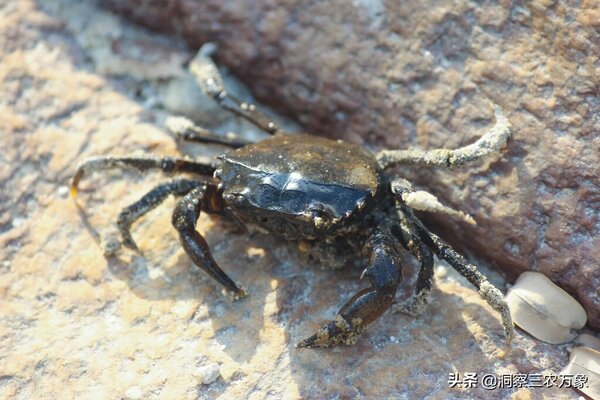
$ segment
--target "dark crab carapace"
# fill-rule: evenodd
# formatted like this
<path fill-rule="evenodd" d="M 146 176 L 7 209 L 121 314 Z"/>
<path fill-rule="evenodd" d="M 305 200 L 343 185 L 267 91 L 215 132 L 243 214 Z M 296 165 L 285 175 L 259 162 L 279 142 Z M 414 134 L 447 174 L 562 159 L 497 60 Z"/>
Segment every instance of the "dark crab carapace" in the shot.
<path fill-rule="evenodd" d="M 224 215 L 243 223 L 251 223 L 267 231 L 307 244 L 313 254 L 325 262 L 339 266 L 362 255 L 366 264 L 361 276 L 369 278 L 370 286 L 358 292 L 341 308 L 337 316 L 314 335 L 300 342 L 299 347 L 324 346 L 355 342 L 366 326 L 393 305 L 396 291 L 402 279 L 399 251 L 404 249 L 412 253 L 421 263 L 414 297 L 411 301 L 395 305 L 395 309 L 413 314 L 422 312 L 430 294 L 433 274 L 433 254 L 446 261 L 473 284 L 485 300 L 501 315 L 507 341 L 511 340 L 513 334 L 511 317 L 502 294 L 471 264 L 422 224 L 413 213 L 412 208 L 446 213 L 469 219 L 465 214 L 442 205 L 431 195 L 422 191 L 415 191 L 407 181 L 384 172 L 386 168 L 402 163 L 435 166 L 452 166 L 476 159 L 495 151 L 505 143 L 508 132 L 508 122 L 497 109 L 495 126 L 475 144 L 455 150 L 412 151 L 384 151 L 374 155 L 358 145 L 304 134 L 290 135 L 281 131 L 253 106 L 240 102 L 222 90 L 211 93 L 224 107 L 247 119 L 273 136 L 257 143 L 247 143 L 218 136 L 191 124 L 178 128 L 175 132 L 182 138 L 197 142 L 222 144 L 236 149 L 221 156 L 215 167 L 185 159 L 147 157 L 96 157 L 82 163 L 73 180 L 71 193 L 76 194 L 78 182 L 86 172 L 117 167 L 131 167 L 143 171 L 156 168 L 168 173 L 188 173 L 199 175 L 201 179 L 177 179 L 158 185 L 137 202 L 120 212 L 117 223 L 125 246 L 137 249 L 129 230 L 132 223 L 144 214 L 161 203 L 168 195 L 182 196 L 173 213 L 172 222 L 179 235 L 182 246 L 193 262 L 239 298 L 246 292 L 228 276 L 214 260 L 206 242 L 195 228 L 200 212 Z"/>
<path fill-rule="evenodd" d="M 221 157 L 223 163 L 215 172 L 215 176 L 220 182 L 226 204 L 243 219 L 252 222 L 268 231 L 283 234 L 287 239 L 298 240 L 304 239 L 315 240 L 341 235 L 340 230 L 354 212 L 363 209 L 374 197 L 378 191 L 379 181 L 379 172 L 376 160 L 371 153 L 356 145 L 308 135 L 277 135 L 259 143 L 243 147 Z"/>

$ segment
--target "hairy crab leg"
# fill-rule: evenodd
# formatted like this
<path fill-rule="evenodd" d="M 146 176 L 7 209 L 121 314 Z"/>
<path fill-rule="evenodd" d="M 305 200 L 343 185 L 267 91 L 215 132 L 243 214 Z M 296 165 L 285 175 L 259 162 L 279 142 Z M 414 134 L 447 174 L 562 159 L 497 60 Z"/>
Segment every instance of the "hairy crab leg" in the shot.
<path fill-rule="evenodd" d="M 216 49 L 213 44 L 207 43 L 200 49 L 195 57 L 190 63 L 189 70 L 195 77 L 197 83 L 205 93 L 214 99 L 225 109 L 245 119 L 270 135 L 280 132 L 280 128 L 268 117 L 257 109 L 255 105 L 240 101 L 225 90 L 221 76 L 216 66 L 210 56 Z"/>
<path fill-rule="evenodd" d="M 208 94 L 212 97 L 225 109 L 245 119 L 267 133 L 272 135 L 280 131 L 280 128 L 268 117 L 257 109 L 255 105 L 240 101 L 223 89 L 218 89 L 208 81 L 205 85 Z"/>
<path fill-rule="evenodd" d="M 218 188 L 213 184 L 206 184 L 202 186 L 194 188 L 179 201 L 172 215 L 172 224 L 179 233 L 180 241 L 185 251 L 195 265 L 202 269 L 218 282 L 233 293 L 238 298 L 244 297 L 246 294 L 245 290 L 235 283 L 218 265 L 212 256 L 210 250 L 206 241 L 195 228 L 200 214 L 201 210 L 211 213 L 221 214 L 224 210 L 224 205 Z"/>
<path fill-rule="evenodd" d="M 429 301 L 433 284 L 434 266 L 433 254 L 429 247 L 422 242 L 415 231 L 414 227 L 404 215 L 401 209 L 398 209 L 398 215 L 400 219 L 400 228 L 396 229 L 392 226 L 391 232 L 403 245 L 409 251 L 419 260 L 420 264 L 415 290 L 415 295 L 406 301 L 395 303 L 392 308 L 394 312 L 401 312 L 409 315 L 416 316 L 420 315 L 424 312 Z"/>
<path fill-rule="evenodd" d="M 449 265 L 462 275 L 477 289 L 480 296 L 496 311 L 500 314 L 505 335 L 506 346 L 510 346 L 514 335 L 514 327 L 509 309 L 502 292 L 489 282 L 485 276 L 478 271 L 476 266 L 468 262 L 464 257 L 459 254 L 449 245 L 436 235 L 430 232 L 407 208 L 403 208 L 405 214 L 416 228 L 421 239 L 425 243 L 432 249 L 439 259 L 446 261 Z"/>
<path fill-rule="evenodd" d="M 495 117 L 495 125 L 486 132 L 483 136 L 473 143 L 458 149 L 436 149 L 427 151 L 423 150 L 384 150 L 377 153 L 376 157 L 381 168 L 384 169 L 403 164 L 450 167 L 461 165 L 467 162 L 476 160 L 493 153 L 498 152 L 501 147 L 505 145 L 510 134 L 510 123 L 503 113 L 499 106 L 494 105 Z"/>
<path fill-rule="evenodd" d="M 166 126 L 172 133 L 181 139 L 187 141 L 201 143 L 206 143 L 219 144 L 233 148 L 239 148 L 254 142 L 248 141 L 238 137 L 230 137 L 222 135 L 219 135 L 197 125 L 187 118 L 177 116 L 179 117 L 170 117 L 166 119 Z"/>
<path fill-rule="evenodd" d="M 383 314 L 393 304 L 396 291 L 402 279 L 399 257 L 396 251 L 396 244 L 387 231 L 378 231 L 370 237 L 366 244 L 366 249 L 369 253 L 369 265 L 363 272 L 363 276 L 368 277 L 372 287 L 360 291 L 351 298 L 340 310 L 336 318 L 310 337 L 300 342 L 295 346 L 299 348 L 310 347 L 327 347 L 337 345 L 341 343 L 352 344 L 356 342 L 367 325 Z"/>
<path fill-rule="evenodd" d="M 406 180 L 402 178 L 396 177 L 390 183 L 391 192 L 395 195 L 397 199 L 403 202 L 412 209 L 423 211 L 442 213 L 456 217 L 472 225 L 476 225 L 474 218 L 462 211 L 453 209 L 452 208 L 442 204 L 434 195 L 428 192 L 420 190 L 415 191 L 410 183 Z"/>
<path fill-rule="evenodd" d="M 120 168 L 131 168 L 143 172 L 152 169 L 159 169 L 166 173 L 194 173 L 206 176 L 212 176 L 215 170 L 214 166 L 184 159 L 169 157 L 139 156 L 124 157 L 104 156 L 97 156 L 85 160 L 78 168 L 72 180 L 70 190 L 72 197 L 76 197 L 78 190 L 78 185 L 83 176 L 93 171 Z"/>
<path fill-rule="evenodd" d="M 131 235 L 130 230 L 132 224 L 144 215 L 159 205 L 171 194 L 178 196 L 182 196 L 186 194 L 194 188 L 203 184 L 202 182 L 185 179 L 176 179 L 171 181 L 162 183 L 156 186 L 152 189 L 139 200 L 125 208 L 120 213 L 117 220 L 117 225 L 121 234 L 123 245 L 134 250 L 139 251 L 137 246 Z"/>

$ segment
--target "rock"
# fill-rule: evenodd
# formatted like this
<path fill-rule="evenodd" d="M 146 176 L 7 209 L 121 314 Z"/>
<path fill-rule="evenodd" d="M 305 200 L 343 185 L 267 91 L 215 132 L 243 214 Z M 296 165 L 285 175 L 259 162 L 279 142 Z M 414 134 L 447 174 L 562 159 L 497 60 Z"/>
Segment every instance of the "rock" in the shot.
<path fill-rule="evenodd" d="M 219 43 L 218 59 L 246 81 L 258 98 L 299 120 L 308 131 L 387 148 L 458 146 L 473 142 L 491 121 L 492 111 L 487 104 L 488 98 L 505 110 L 513 126 L 513 135 L 503 156 L 450 171 L 406 168 L 400 171 L 422 187 L 433 190 L 443 203 L 472 215 L 479 224 L 475 227 L 446 217 L 428 216 L 428 221 L 452 240 L 453 244 L 502 270 L 511 281 L 526 270 L 542 272 L 578 299 L 587 311 L 591 326 L 600 329 L 600 143 L 598 139 L 600 108 L 598 18 L 598 1 L 566 3 L 537 0 L 523 4 L 504 1 L 481 4 L 465 0 L 407 2 L 355 1 L 350 4 L 343 0 L 310 3 L 285 0 L 240 1 L 186 0 L 163 2 L 144 0 L 129 2 L 102 0 L 105 5 L 155 29 L 183 35 L 193 48 L 209 40 Z"/>
<path fill-rule="evenodd" d="M 217 363 L 213 363 L 200 367 L 195 374 L 199 379 L 202 384 L 208 385 L 212 383 L 217 380 L 220 375 L 220 367 Z"/>
<path fill-rule="evenodd" d="M 98 34 L 96 48 L 114 49 L 101 41 L 127 39 L 142 62 L 155 63 L 151 48 L 186 49 L 177 39 L 157 37 L 87 3 L 74 0 L 0 2 L 0 236 L 0 398 L 203 398 L 422 398 L 429 397 L 502 399 L 528 395 L 532 398 L 577 399 L 576 391 L 556 388 L 449 388 L 448 374 L 556 374 L 567 362 L 569 345 L 553 346 L 517 333 L 512 350 L 504 349 L 502 328 L 497 314 L 451 270 L 440 267 L 428 312 L 419 318 L 389 312 L 371 326 L 357 345 L 325 350 L 296 350 L 293 345 L 331 318 L 341 304 L 364 285 L 357 270 L 332 271 L 305 265 L 293 245 L 258 233 L 239 235 L 224 221 L 202 215 L 198 224 L 220 264 L 250 291 L 250 296 L 232 304 L 206 275 L 193 267 L 181 249 L 170 222 L 174 202 L 171 198 L 132 227 L 142 254 L 123 249 L 106 258 L 99 243 L 111 236 L 119 209 L 133 202 L 165 177 L 117 171 L 93 174 L 84 178 L 76 203 L 65 191 L 79 161 L 97 154 L 134 154 L 139 151 L 165 155 L 188 154 L 206 158 L 219 153 L 223 148 L 181 146 L 162 128 L 164 81 L 186 74 L 184 66 L 170 78 L 148 75 L 148 68 L 125 70 L 117 76 L 108 73 L 79 36 L 94 37 L 87 29 L 97 29 L 96 18 L 112 29 L 110 35 Z M 198 377 L 198 369 L 218 364 L 221 377 L 205 386 Z M 413 260 L 407 256 L 407 282 L 414 281 Z M 495 284 L 504 289 L 503 279 L 486 270 Z M 125 57 L 118 51 L 106 57 Z"/>

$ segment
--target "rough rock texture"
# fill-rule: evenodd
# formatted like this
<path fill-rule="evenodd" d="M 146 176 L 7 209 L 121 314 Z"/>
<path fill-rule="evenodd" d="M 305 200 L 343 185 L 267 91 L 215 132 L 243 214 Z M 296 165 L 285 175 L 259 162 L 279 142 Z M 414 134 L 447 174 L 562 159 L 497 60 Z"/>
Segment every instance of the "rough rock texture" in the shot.
<path fill-rule="evenodd" d="M 515 130 L 503 158 L 451 171 L 403 171 L 450 203 L 476 217 L 477 228 L 441 217 L 428 219 L 437 225 L 439 231 L 452 234 L 454 244 L 501 269 L 511 281 L 523 270 L 541 271 L 582 301 L 593 327 L 600 328 L 600 58 L 600 1 L 535 1 L 530 2 L 449 0 L 409 1 L 345 1 L 308 2 L 292 0 L 222 1 L 218 0 L 130 1 L 102 0 L 107 4 L 154 28 L 182 34 L 193 47 L 210 40 L 220 44 L 219 59 L 244 79 L 259 98 L 295 117 L 311 132 L 358 141 L 381 147 L 455 147 L 473 141 L 493 116 L 485 97 L 504 107 Z"/>
<path fill-rule="evenodd" d="M 122 251 L 112 258 L 103 258 L 96 231 L 105 239 L 119 209 L 135 200 L 160 178 L 158 174 L 142 178 L 133 172 L 96 174 L 82 180 L 79 207 L 68 196 L 68 182 L 80 160 L 94 154 L 129 154 L 137 150 L 170 155 L 179 153 L 174 140 L 160 127 L 165 106 L 182 112 L 176 99 L 185 96 L 186 71 L 177 61 L 191 56 L 178 41 L 154 36 L 78 0 L 0 2 L 0 398 L 31 399 L 76 398 L 80 399 L 295 398 L 419 398 L 576 399 L 576 391 L 556 388 L 449 389 L 448 373 L 558 373 L 567 362 L 569 345 L 551 346 L 519 332 L 510 353 L 502 349 L 502 331 L 498 317 L 467 284 L 438 268 L 432 305 L 421 318 L 389 313 L 371 327 L 358 345 L 330 350 L 296 350 L 293 345 L 333 316 L 339 306 L 364 283 L 358 281 L 359 270 L 330 271 L 302 265 L 295 248 L 268 235 L 234 236 L 230 225 L 203 215 L 198 228 L 206 236 L 219 263 L 250 290 L 250 297 L 232 304 L 201 271 L 191 268 L 170 225 L 171 199 L 134 226 L 133 233 L 144 254 Z M 241 129 L 239 122 L 215 112 L 204 113 L 189 108 L 185 111 L 217 122 L 221 130 Z M 220 149 L 184 148 L 208 156 Z"/>

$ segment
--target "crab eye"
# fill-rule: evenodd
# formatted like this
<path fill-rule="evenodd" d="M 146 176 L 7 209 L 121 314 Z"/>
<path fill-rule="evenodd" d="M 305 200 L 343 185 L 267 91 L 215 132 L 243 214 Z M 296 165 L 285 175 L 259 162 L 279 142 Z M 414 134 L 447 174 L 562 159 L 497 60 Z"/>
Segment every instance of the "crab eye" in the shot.
<path fill-rule="evenodd" d="M 296 190 L 287 190 L 282 193 L 280 198 L 282 203 L 289 209 L 295 212 L 300 210 L 304 208 L 305 202 L 305 198 L 306 196 L 304 192 Z"/>
<path fill-rule="evenodd" d="M 279 191 L 274 187 L 270 185 L 266 184 L 260 184 L 256 190 L 255 198 L 257 202 L 263 205 L 269 205 L 277 201 L 279 197 Z"/>
<path fill-rule="evenodd" d="M 324 228 L 328 226 L 329 226 L 332 221 L 331 215 L 327 213 L 322 210 L 312 210 L 312 218 L 313 222 L 317 228 Z"/>

